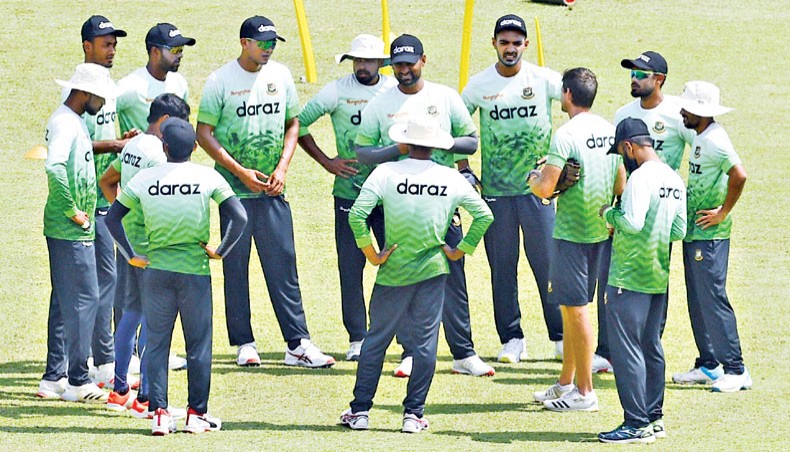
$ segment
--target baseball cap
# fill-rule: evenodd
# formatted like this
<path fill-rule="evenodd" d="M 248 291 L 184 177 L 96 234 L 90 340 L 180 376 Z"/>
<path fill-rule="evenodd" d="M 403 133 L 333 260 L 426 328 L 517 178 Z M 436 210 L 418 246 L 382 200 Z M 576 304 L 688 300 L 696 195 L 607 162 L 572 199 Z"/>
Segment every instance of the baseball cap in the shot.
<path fill-rule="evenodd" d="M 410 117 L 406 123 L 397 123 L 390 127 L 388 134 L 391 139 L 397 143 L 409 144 L 431 148 L 450 150 L 454 144 L 454 140 L 450 133 L 442 129 L 436 119 L 427 115 L 415 115 Z"/>
<path fill-rule="evenodd" d="M 368 34 L 360 34 L 353 39 L 351 45 L 351 50 L 345 53 L 336 55 L 335 57 L 337 64 L 348 58 L 375 59 L 381 59 L 388 60 L 389 56 L 384 51 L 385 44 L 381 38 Z M 385 65 L 390 63 L 385 61 Z"/>
<path fill-rule="evenodd" d="M 259 41 L 267 41 L 276 39 L 285 42 L 286 40 L 277 34 L 274 23 L 268 18 L 261 16 L 254 16 L 245 20 L 242 24 L 240 30 L 240 38 L 247 38 Z"/>
<path fill-rule="evenodd" d="M 521 17 L 513 14 L 508 14 L 497 19 L 496 24 L 494 30 L 494 37 L 500 32 L 506 30 L 511 30 L 520 32 L 527 36 L 527 32 L 524 21 Z"/>
<path fill-rule="evenodd" d="M 167 145 L 170 156 L 176 159 L 182 159 L 188 156 L 192 153 L 196 139 L 196 134 L 194 129 L 191 124 L 183 119 L 175 117 L 170 117 L 161 123 L 160 129 L 162 136 L 162 141 Z"/>
<path fill-rule="evenodd" d="M 118 97 L 120 91 L 111 78 L 108 69 L 100 65 L 93 63 L 83 63 L 76 66 L 75 70 L 71 78 L 67 81 L 55 79 L 57 84 L 69 90 L 77 90 L 87 92 L 103 98 L 106 100 Z"/>
<path fill-rule="evenodd" d="M 177 47 L 186 45 L 191 46 L 195 45 L 196 40 L 193 38 L 184 37 L 175 25 L 168 23 L 159 23 L 149 30 L 145 38 L 145 43 L 155 46 Z"/>
<path fill-rule="evenodd" d="M 391 64 L 394 64 L 404 62 L 412 64 L 416 63 L 423 56 L 423 47 L 421 41 L 415 36 L 407 34 L 403 34 L 395 39 L 390 46 L 390 58 Z"/>
<path fill-rule="evenodd" d="M 103 16 L 99 15 L 93 15 L 83 23 L 81 30 L 81 36 L 83 41 L 89 41 L 96 37 L 112 34 L 118 37 L 124 37 L 128 35 L 124 30 L 116 29 L 110 20 Z"/>
<path fill-rule="evenodd" d="M 703 81 L 690 81 L 685 84 L 681 95 L 676 99 L 682 108 L 691 114 L 702 117 L 712 117 L 721 115 L 731 111 L 734 109 L 720 105 L 720 91 L 718 87 L 711 83 Z"/>
<path fill-rule="evenodd" d="M 617 125 L 615 135 L 614 143 L 607 153 L 608 154 L 618 154 L 617 145 L 624 140 L 629 140 L 638 137 L 645 136 L 650 137 L 649 131 L 647 125 L 640 119 L 630 117 L 623 120 Z"/>
<path fill-rule="evenodd" d="M 668 67 L 666 61 L 662 55 L 653 51 L 645 51 L 637 57 L 633 59 L 625 59 L 621 60 L 621 65 L 623 68 L 632 69 L 647 70 L 663 74 L 667 74 Z"/>

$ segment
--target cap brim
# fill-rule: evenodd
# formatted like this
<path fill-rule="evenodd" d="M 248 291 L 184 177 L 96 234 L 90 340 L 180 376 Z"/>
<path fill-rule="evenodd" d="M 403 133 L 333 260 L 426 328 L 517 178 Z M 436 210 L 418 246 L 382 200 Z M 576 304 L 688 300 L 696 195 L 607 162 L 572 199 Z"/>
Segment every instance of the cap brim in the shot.
<path fill-rule="evenodd" d="M 103 98 L 109 100 L 117 98 L 121 93 L 121 89 L 117 87 L 102 87 L 94 85 L 82 84 L 77 84 L 67 81 L 55 79 L 55 82 L 62 87 L 71 90 L 77 90 L 87 92 Z"/>
<path fill-rule="evenodd" d="M 423 54 L 409 54 L 407 55 L 399 55 L 395 57 L 390 57 L 390 65 L 406 62 L 405 63 L 413 64 L 420 60 Z"/>
<path fill-rule="evenodd" d="M 196 43 L 196 39 L 182 36 L 178 36 L 173 38 L 169 46 L 173 47 L 184 46 L 184 45 L 189 46 L 194 46 Z"/>
<path fill-rule="evenodd" d="M 125 31 L 120 29 L 113 29 L 115 30 L 100 31 L 102 32 L 95 33 L 91 35 L 92 36 L 86 39 L 87 40 L 88 39 L 92 39 L 96 37 L 110 35 L 114 35 L 117 37 L 125 37 L 129 34 Z"/>
<path fill-rule="evenodd" d="M 378 59 L 385 60 L 384 65 L 389 65 L 389 55 L 362 51 L 350 51 L 350 52 L 335 55 L 335 59 L 338 64 L 347 59 L 359 58 L 360 59 Z"/>
<path fill-rule="evenodd" d="M 400 143 L 426 147 L 430 148 L 448 150 L 454 146 L 454 139 L 449 133 L 442 131 L 441 135 L 430 139 L 421 139 L 407 136 L 406 132 L 408 127 L 407 123 L 399 123 L 393 125 L 388 132 L 389 137 L 396 143 Z"/>
<path fill-rule="evenodd" d="M 607 153 L 607 155 L 612 154 L 619 155 L 619 153 L 617 149 L 618 143 L 615 143 L 609 150 Z"/>
<path fill-rule="evenodd" d="M 621 67 L 628 69 L 635 69 L 651 71 L 654 70 L 644 62 L 640 60 L 623 59 L 621 62 Z"/>
<path fill-rule="evenodd" d="M 686 99 L 678 96 L 676 99 L 677 104 L 684 110 L 696 116 L 703 117 L 707 117 L 711 118 L 725 114 L 734 110 L 733 108 L 717 105 L 700 104 L 690 99 Z"/>

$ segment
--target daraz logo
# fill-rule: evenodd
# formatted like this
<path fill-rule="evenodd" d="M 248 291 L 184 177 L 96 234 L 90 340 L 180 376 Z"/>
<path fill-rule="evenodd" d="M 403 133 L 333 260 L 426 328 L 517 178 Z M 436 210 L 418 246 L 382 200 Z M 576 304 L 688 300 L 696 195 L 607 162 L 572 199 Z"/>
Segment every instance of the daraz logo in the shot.
<path fill-rule="evenodd" d="M 518 27 L 522 29 L 523 25 L 520 21 L 513 19 L 507 19 L 500 22 L 500 27 L 508 26 L 509 25 L 513 25 Z"/>
<path fill-rule="evenodd" d="M 651 58 L 643 54 L 638 57 L 638 59 L 642 60 L 646 62 L 649 62 Z"/>
<path fill-rule="evenodd" d="M 264 33 L 262 32 L 270 31 L 274 32 L 276 31 L 274 26 L 268 26 L 262 25 L 258 27 L 258 32 Z"/>
<path fill-rule="evenodd" d="M 168 35 L 172 38 L 176 36 L 180 36 L 182 33 L 177 29 L 173 29 L 169 31 Z"/>
<path fill-rule="evenodd" d="M 101 22 L 98 24 L 98 28 L 101 29 L 110 28 L 114 28 L 113 24 L 112 23 L 108 21 L 109 22 Z"/>
<path fill-rule="evenodd" d="M 394 48 L 392 53 L 395 54 L 403 53 L 404 52 L 415 53 L 415 50 L 413 46 L 400 46 Z"/>

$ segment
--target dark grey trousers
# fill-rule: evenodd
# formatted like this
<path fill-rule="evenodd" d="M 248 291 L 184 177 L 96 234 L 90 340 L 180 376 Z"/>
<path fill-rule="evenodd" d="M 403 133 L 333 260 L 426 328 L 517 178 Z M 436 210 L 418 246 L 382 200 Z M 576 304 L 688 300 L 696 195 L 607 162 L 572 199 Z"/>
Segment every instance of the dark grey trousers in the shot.
<path fill-rule="evenodd" d="M 606 303 L 604 303 L 604 299 L 608 282 L 608 275 L 610 267 L 612 243 L 611 237 L 601 244 L 601 255 L 600 255 L 597 292 L 597 317 L 598 323 L 597 346 L 595 353 L 609 360 L 611 359 L 611 355 L 608 342 L 608 337 L 606 319 Z"/>
<path fill-rule="evenodd" d="M 93 333 L 91 346 L 94 365 L 98 366 L 104 364 L 115 362 L 113 334 L 113 325 L 112 321 L 116 282 L 116 271 L 114 242 L 105 225 L 105 220 L 108 208 L 96 209 L 95 222 L 96 234 L 94 246 L 99 296 L 99 301 Z"/>

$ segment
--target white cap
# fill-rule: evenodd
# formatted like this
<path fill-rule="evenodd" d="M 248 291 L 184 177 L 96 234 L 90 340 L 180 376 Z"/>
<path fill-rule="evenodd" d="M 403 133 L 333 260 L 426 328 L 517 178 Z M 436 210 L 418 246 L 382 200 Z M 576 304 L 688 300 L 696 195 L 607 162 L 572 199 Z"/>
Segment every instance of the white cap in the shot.
<path fill-rule="evenodd" d="M 685 110 L 694 115 L 702 117 L 712 117 L 721 115 L 731 111 L 734 109 L 720 105 L 720 89 L 711 83 L 703 81 L 689 81 L 684 86 L 682 94 L 677 99 L 678 104 Z"/>
<path fill-rule="evenodd" d="M 360 34 L 354 38 L 351 44 L 351 49 L 348 53 L 338 54 L 335 56 L 336 62 L 339 63 L 348 58 L 375 59 L 382 59 L 386 60 L 390 58 L 384 51 L 385 46 L 383 40 L 375 36 L 368 34 Z M 386 61 L 384 65 L 388 65 Z"/>
<path fill-rule="evenodd" d="M 120 93 L 118 88 L 112 80 L 108 69 L 100 65 L 92 63 L 82 63 L 77 66 L 74 73 L 69 81 L 55 79 L 56 83 L 65 88 L 71 90 L 78 90 L 90 93 L 103 98 L 106 100 L 116 98 Z"/>
<path fill-rule="evenodd" d="M 439 124 L 433 117 L 426 115 L 414 115 L 405 123 L 396 123 L 388 131 L 389 137 L 394 141 L 398 143 L 409 144 L 431 148 L 449 150 L 454 144 L 454 140 L 450 133 L 441 129 Z"/>

